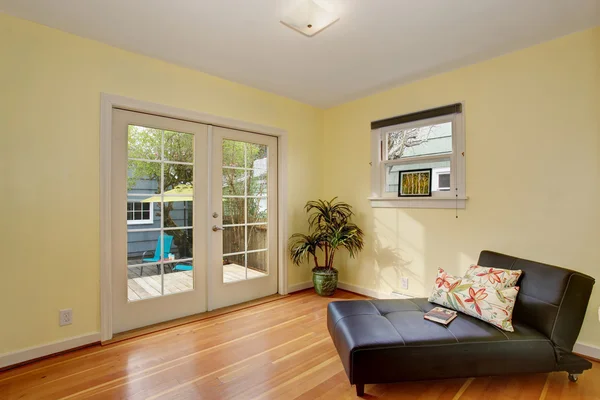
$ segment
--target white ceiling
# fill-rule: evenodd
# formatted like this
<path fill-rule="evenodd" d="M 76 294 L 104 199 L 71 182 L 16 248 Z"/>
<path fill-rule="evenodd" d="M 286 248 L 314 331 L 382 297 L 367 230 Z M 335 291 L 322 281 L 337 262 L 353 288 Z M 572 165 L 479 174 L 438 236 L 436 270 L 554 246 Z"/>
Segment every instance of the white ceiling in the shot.
<path fill-rule="evenodd" d="M 161 59 L 317 106 L 326 108 L 413 80 L 482 60 L 600 24 L 600 0 L 321 0 L 342 17 L 338 22 L 312 38 L 305 37 L 279 23 L 280 15 L 301 0 L 0 0 L 0 11 L 128 50 Z"/>

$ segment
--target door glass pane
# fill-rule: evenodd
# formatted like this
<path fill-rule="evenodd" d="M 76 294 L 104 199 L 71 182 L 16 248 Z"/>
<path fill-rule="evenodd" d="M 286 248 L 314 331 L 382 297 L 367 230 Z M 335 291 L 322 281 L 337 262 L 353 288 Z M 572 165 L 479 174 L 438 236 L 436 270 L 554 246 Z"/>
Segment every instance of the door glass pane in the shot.
<path fill-rule="evenodd" d="M 267 222 L 267 217 L 268 209 L 267 207 L 268 201 L 266 197 L 256 198 L 247 198 L 248 216 L 248 223 L 258 223 Z"/>
<path fill-rule="evenodd" d="M 193 201 L 183 201 L 187 199 L 180 197 L 170 197 L 164 196 L 164 208 L 163 212 L 164 216 L 164 228 L 189 227 L 193 226 Z"/>
<path fill-rule="evenodd" d="M 161 160 L 161 151 L 162 131 L 157 129 L 142 127 L 140 126 L 128 125 L 128 158 L 131 159 L 154 160 Z"/>
<path fill-rule="evenodd" d="M 223 178 L 222 176 L 223 184 L 223 195 L 234 196 L 244 196 L 245 194 L 246 171 L 243 169 L 223 168 Z"/>
<path fill-rule="evenodd" d="M 222 208 L 223 222 L 224 226 L 228 225 L 237 224 L 244 224 L 245 220 L 244 218 L 245 210 L 245 198 L 224 198 L 222 204 Z"/>
<path fill-rule="evenodd" d="M 157 202 L 147 201 L 152 196 L 148 197 L 148 195 L 138 196 L 128 195 L 127 202 L 127 227 L 129 231 L 146 229 L 159 229 L 161 225 L 161 220 L 160 203 Z"/>
<path fill-rule="evenodd" d="M 264 276 L 268 273 L 268 268 L 267 264 L 268 260 L 268 251 L 260 251 L 258 252 L 252 252 L 248 253 L 248 260 L 247 267 L 248 279 L 257 278 Z"/>
<path fill-rule="evenodd" d="M 246 270 L 245 266 L 246 254 L 240 254 L 238 255 L 223 256 L 223 283 L 229 283 L 247 279 L 246 278 Z"/>
<path fill-rule="evenodd" d="M 193 191 L 191 190 L 193 179 L 193 166 L 185 164 L 180 164 L 171 163 L 167 164 L 163 164 L 164 176 L 164 191 L 165 195 L 181 196 L 187 194 L 191 196 Z"/>
<path fill-rule="evenodd" d="M 159 245 L 158 241 L 159 231 L 149 232 L 133 231 L 129 231 L 127 235 L 128 236 L 127 257 L 127 263 L 129 266 L 147 263 L 156 263 L 157 260 L 154 259 L 155 252 Z"/>
<path fill-rule="evenodd" d="M 223 282 L 228 283 L 263 276 L 269 272 L 266 263 L 268 257 L 268 232 L 267 228 L 268 206 L 268 146 L 264 145 L 231 140 L 223 140 L 222 146 L 223 156 L 222 174 L 223 184 L 223 226 Z M 252 266 L 247 264 L 252 261 Z"/>
<path fill-rule="evenodd" d="M 164 131 L 164 159 L 167 161 L 172 161 L 193 163 L 194 157 L 193 135 L 189 134 L 170 131 Z"/>
<path fill-rule="evenodd" d="M 262 250 L 267 248 L 268 238 L 268 233 L 267 224 L 260 225 L 249 225 L 247 230 L 248 240 L 248 250 Z"/>
<path fill-rule="evenodd" d="M 245 168 L 245 143 L 231 140 L 223 140 L 223 166 L 238 167 Z"/>
<path fill-rule="evenodd" d="M 266 171 L 267 167 L 267 146 L 263 145 L 250 143 L 246 143 L 246 168 L 262 169 Z"/>
<path fill-rule="evenodd" d="M 146 195 L 160 193 L 160 181 L 161 167 L 160 162 L 152 162 L 129 160 L 128 164 L 128 168 L 127 191 L 128 195 Z"/>
<path fill-rule="evenodd" d="M 128 236 L 127 250 L 128 301 L 136 301 L 167 294 L 173 294 L 193 289 L 194 260 L 193 255 L 193 164 L 194 158 L 193 135 L 183 133 L 133 126 L 129 126 L 128 145 L 128 196 L 126 208 Z M 132 157 L 150 161 L 131 160 Z"/>
<path fill-rule="evenodd" d="M 165 257 L 169 262 L 172 261 L 177 262 L 181 260 L 189 260 L 193 258 L 193 229 L 171 229 L 165 231 L 165 238 L 171 237 L 172 244 L 168 252 L 165 250 Z"/>
<path fill-rule="evenodd" d="M 394 160 L 398 159 L 418 156 L 444 154 L 452 152 L 452 122 L 447 122 L 440 124 L 432 125 L 421 127 L 394 131 L 387 133 L 387 144 L 388 160 Z"/>
<path fill-rule="evenodd" d="M 229 227 L 225 226 L 223 232 L 223 254 L 225 255 L 233 253 L 239 253 L 245 251 L 245 226 L 231 226 Z"/>
<path fill-rule="evenodd" d="M 248 177 L 247 181 L 248 185 L 248 195 L 253 196 L 266 196 L 268 187 L 267 180 L 267 171 L 260 169 L 253 169 L 248 171 Z"/>

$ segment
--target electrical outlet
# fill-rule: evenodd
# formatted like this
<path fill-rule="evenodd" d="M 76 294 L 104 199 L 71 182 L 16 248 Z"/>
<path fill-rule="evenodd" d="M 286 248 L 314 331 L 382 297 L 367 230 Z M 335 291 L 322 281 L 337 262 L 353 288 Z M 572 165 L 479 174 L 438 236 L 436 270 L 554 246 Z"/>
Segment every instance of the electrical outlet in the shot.
<path fill-rule="evenodd" d="M 62 309 L 64 310 L 59 310 L 59 326 L 63 326 L 72 324 L 73 320 L 72 311 L 72 309 Z"/>
<path fill-rule="evenodd" d="M 401 288 L 404 290 L 408 290 L 409 284 L 409 278 L 407 277 L 401 277 Z"/>

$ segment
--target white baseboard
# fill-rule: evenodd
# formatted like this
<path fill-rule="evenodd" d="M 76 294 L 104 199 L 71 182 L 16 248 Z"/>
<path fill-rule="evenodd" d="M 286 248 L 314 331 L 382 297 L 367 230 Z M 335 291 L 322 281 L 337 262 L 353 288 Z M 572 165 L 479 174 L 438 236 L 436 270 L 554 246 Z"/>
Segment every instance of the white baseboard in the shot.
<path fill-rule="evenodd" d="M 349 284 L 342 282 L 338 282 L 338 288 L 352 292 L 379 299 L 398 298 L 412 298 L 417 296 L 408 293 L 391 293 L 381 292 L 366 288 Z M 310 288 L 314 286 L 312 281 L 310 281 L 288 286 L 288 293 L 291 293 Z"/>
<path fill-rule="evenodd" d="M 338 288 L 359 294 L 375 298 L 383 298 L 381 293 L 377 291 L 354 285 L 342 282 L 338 282 Z"/>
<path fill-rule="evenodd" d="M 573 352 L 599 360 L 600 360 L 600 347 L 598 347 L 580 342 L 576 342 L 573 349 Z"/>
<path fill-rule="evenodd" d="M 378 299 L 394 299 L 409 298 L 420 297 L 411 293 L 387 292 L 383 292 L 354 285 L 342 282 L 338 282 L 338 287 L 341 289 L 360 294 L 370 297 Z"/>
<path fill-rule="evenodd" d="M 49 343 L 44 345 L 31 347 L 16 351 L 2 354 L 0 354 L 0 368 L 2 368 L 57 353 L 100 341 L 100 333 L 97 332 L 69 338 L 62 340 Z"/>
<path fill-rule="evenodd" d="M 293 285 L 288 286 L 288 293 L 291 293 L 310 288 L 314 287 L 313 286 L 313 282 L 311 281 L 307 281 L 309 282 L 305 282 Z"/>

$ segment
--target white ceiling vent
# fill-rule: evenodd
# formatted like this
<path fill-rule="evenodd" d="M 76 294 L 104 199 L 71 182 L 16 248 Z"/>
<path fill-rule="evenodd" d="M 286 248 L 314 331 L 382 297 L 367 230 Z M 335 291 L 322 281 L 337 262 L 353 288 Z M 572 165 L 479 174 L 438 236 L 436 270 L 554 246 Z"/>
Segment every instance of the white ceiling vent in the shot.
<path fill-rule="evenodd" d="M 313 36 L 339 20 L 340 17 L 327 10 L 313 0 L 304 0 L 282 18 L 281 22 L 285 25 L 309 37 Z"/>

